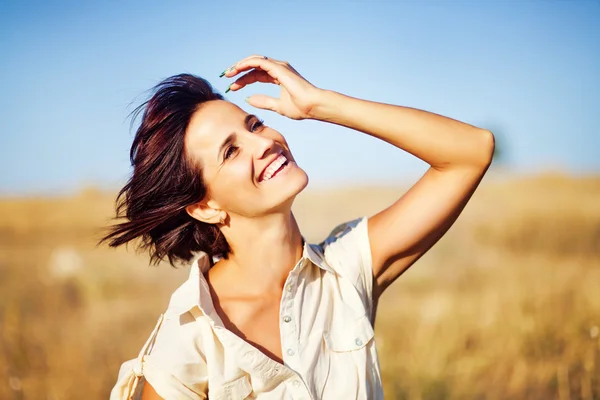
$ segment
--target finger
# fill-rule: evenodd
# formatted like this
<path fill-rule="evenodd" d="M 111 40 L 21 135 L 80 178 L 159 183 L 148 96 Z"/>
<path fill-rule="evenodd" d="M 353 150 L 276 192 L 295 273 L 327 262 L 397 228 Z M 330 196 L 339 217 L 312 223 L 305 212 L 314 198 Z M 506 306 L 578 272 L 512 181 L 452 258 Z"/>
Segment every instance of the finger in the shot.
<path fill-rule="evenodd" d="M 244 58 L 244 59 L 240 60 L 221 73 L 220 77 L 226 76 L 229 77 L 235 76 L 238 70 L 238 66 L 244 62 L 251 59 L 265 59 L 265 56 L 255 54 Z M 271 58 L 267 58 L 273 62 L 282 64 L 282 62 Z M 233 72 L 236 71 L 235 73 Z"/>
<path fill-rule="evenodd" d="M 267 59 L 273 62 L 280 63 L 281 63 L 281 61 L 274 58 L 263 56 L 265 55 L 260 55 L 254 54 L 243 59 L 238 62 L 239 63 L 243 61 L 246 61 L 250 59 L 257 59 L 255 58 L 262 59 Z"/>
<path fill-rule="evenodd" d="M 254 57 L 249 57 L 235 64 L 234 69 L 230 71 L 226 71 L 227 77 L 232 77 L 242 72 L 247 71 L 253 69 L 260 69 L 266 72 L 274 78 L 278 79 L 280 74 L 285 68 L 284 63 L 277 60 L 271 59 L 266 59 L 260 56 L 252 56 Z"/>
<path fill-rule="evenodd" d="M 269 59 L 259 58 L 250 58 L 237 65 L 235 74 L 245 71 L 252 70 L 261 70 L 265 72 L 280 85 L 284 87 L 292 82 L 295 74 L 282 63 L 276 62 Z"/>
<path fill-rule="evenodd" d="M 278 108 L 279 100 L 275 98 L 269 96 L 263 95 L 253 95 L 245 99 L 247 103 L 253 106 L 258 108 L 277 112 Z"/>
<path fill-rule="evenodd" d="M 238 79 L 230 85 L 227 91 L 231 90 L 235 91 L 255 82 L 279 84 L 279 81 L 270 76 L 267 72 L 257 69 L 247 73 Z"/>

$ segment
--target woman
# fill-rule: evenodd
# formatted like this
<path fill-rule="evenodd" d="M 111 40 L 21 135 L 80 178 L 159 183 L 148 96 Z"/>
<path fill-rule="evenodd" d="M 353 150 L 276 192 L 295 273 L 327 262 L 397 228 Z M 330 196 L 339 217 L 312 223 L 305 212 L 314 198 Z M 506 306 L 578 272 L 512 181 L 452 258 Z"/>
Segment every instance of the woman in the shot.
<path fill-rule="evenodd" d="M 489 131 L 420 110 L 357 99 L 314 87 L 287 63 L 259 55 L 243 59 L 220 75 L 229 78 L 238 77 L 227 90 L 237 91 L 257 81 L 281 86 L 280 99 L 257 95 L 245 99 L 251 106 L 276 112 L 292 119 L 315 119 L 355 129 L 385 141 L 427 162 L 431 167 L 415 185 L 396 202 L 374 216 L 355 219 L 339 226 L 320 244 L 306 244 L 291 210 L 294 199 L 309 182 L 306 173 L 297 165 L 282 134 L 216 94 L 205 80 L 191 75 L 178 75 L 159 83 L 152 98 L 137 111 L 145 110 L 130 153 L 134 173 L 119 195 L 118 213 L 129 221 L 114 227 L 106 239 L 114 247 L 139 237 L 155 262 L 167 257 L 171 263 L 193 261 L 189 279 L 173 295 L 169 305 L 137 358 L 124 363 L 110 398 L 123 399 L 141 395 L 142 399 L 241 399 L 245 398 L 382 399 L 383 391 L 372 329 L 378 300 L 387 287 L 428 250 L 451 227 L 489 167 L 494 149 L 494 137 Z"/>

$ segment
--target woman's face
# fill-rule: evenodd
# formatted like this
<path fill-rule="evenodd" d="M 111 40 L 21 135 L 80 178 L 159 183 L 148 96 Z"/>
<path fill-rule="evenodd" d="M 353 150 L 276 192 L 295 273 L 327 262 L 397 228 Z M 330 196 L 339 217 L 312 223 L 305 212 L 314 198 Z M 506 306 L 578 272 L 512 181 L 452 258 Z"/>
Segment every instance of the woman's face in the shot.
<path fill-rule="evenodd" d="M 223 210 L 230 216 L 256 217 L 291 207 L 294 198 L 308 183 L 308 178 L 305 172 L 296 165 L 284 137 L 277 131 L 266 126 L 255 116 L 247 113 L 232 103 L 221 100 L 214 100 L 203 104 L 193 116 L 186 132 L 186 153 L 199 164 L 202 170 L 202 177 L 208 191 L 208 205 L 213 208 Z"/>

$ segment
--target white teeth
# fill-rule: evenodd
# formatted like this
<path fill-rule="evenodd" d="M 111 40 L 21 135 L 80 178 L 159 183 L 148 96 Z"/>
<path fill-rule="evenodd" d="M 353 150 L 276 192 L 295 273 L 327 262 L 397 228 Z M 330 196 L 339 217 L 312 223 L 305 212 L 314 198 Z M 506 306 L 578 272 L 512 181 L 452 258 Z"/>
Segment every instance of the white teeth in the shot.
<path fill-rule="evenodd" d="M 282 154 L 280 154 L 266 169 L 264 173 L 261 181 L 266 181 L 270 179 L 273 175 L 287 160 L 287 158 Z"/>

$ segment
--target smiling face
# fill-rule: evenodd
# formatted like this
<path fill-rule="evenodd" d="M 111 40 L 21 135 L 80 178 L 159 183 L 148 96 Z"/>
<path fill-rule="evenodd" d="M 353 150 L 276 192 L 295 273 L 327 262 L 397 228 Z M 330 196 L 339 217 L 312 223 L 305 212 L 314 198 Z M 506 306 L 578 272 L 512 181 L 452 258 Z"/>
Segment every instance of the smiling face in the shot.
<path fill-rule="evenodd" d="M 247 113 L 232 103 L 221 100 L 214 100 L 205 103 L 195 112 L 186 131 L 185 144 L 187 155 L 201 167 L 203 180 L 208 189 L 208 198 L 204 200 L 210 209 L 224 210 L 232 219 L 236 216 L 249 217 L 259 217 L 276 211 L 289 210 L 295 197 L 308 183 L 308 178 L 305 172 L 297 166 L 283 136 L 277 131 L 266 126 L 255 116 Z M 210 211 L 201 218 L 210 215 Z"/>

